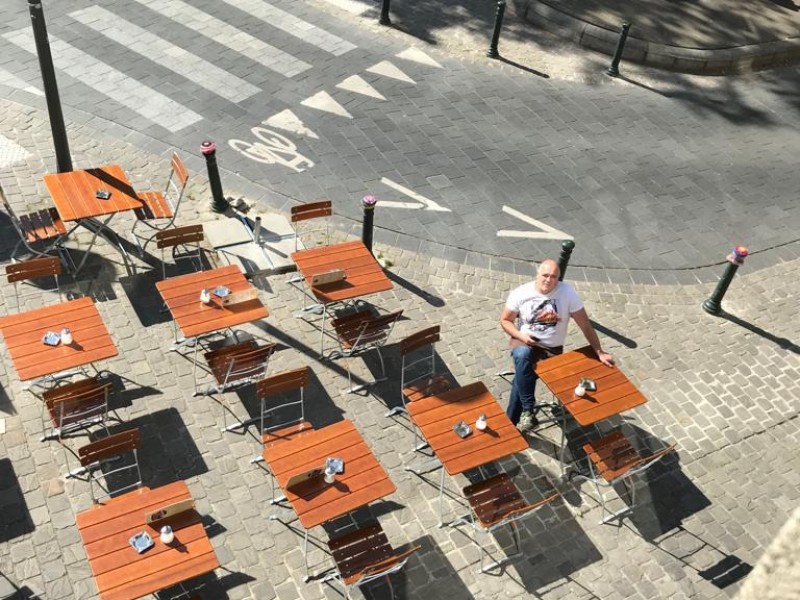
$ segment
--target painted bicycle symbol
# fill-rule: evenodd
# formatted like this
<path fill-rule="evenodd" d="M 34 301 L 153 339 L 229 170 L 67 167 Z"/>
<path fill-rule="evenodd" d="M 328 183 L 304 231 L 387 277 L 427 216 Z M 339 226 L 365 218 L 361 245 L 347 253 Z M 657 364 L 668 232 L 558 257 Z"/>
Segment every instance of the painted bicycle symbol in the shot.
<path fill-rule="evenodd" d="M 294 143 L 282 135 L 264 127 L 252 127 L 251 132 L 258 141 L 252 144 L 246 141 L 233 139 L 229 141 L 229 145 L 249 159 L 266 164 L 276 164 L 290 168 L 297 172 L 301 172 L 314 166 L 314 162 L 300 153 Z"/>

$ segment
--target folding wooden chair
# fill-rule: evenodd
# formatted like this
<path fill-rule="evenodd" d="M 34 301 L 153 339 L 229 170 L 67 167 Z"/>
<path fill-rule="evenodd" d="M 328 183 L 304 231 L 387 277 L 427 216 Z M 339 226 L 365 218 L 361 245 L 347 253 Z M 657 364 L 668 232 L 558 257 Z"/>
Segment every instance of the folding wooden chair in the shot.
<path fill-rule="evenodd" d="M 412 555 L 421 549 L 418 545 L 400 553 L 391 547 L 387 537 L 379 523 L 375 521 L 350 532 L 332 539 L 327 543 L 336 566 L 334 572 L 324 576 L 323 581 L 337 580 L 343 586 L 346 598 L 350 599 L 350 590 L 364 585 L 379 578 L 385 578 L 390 590 L 391 598 L 395 598 L 390 576 L 401 569 Z"/>
<path fill-rule="evenodd" d="M 478 534 L 489 534 L 506 525 L 510 526 L 515 545 L 516 552 L 507 556 L 503 559 L 491 562 L 484 568 L 484 556 L 492 558 L 488 551 L 480 541 L 475 540 L 481 549 L 481 560 L 479 572 L 483 573 L 521 555 L 521 543 L 517 527 L 519 521 L 529 516 L 559 496 L 557 493 L 535 503 L 527 503 L 509 476 L 503 473 L 463 488 L 463 493 L 472 510 L 472 516 L 456 520 L 453 525 L 464 522 L 470 523 Z"/>
<path fill-rule="evenodd" d="M 6 275 L 8 283 L 13 283 L 15 292 L 16 308 L 18 313 L 20 309 L 19 294 L 18 283 L 44 277 L 53 277 L 55 282 L 55 286 L 59 296 L 59 300 L 61 300 L 61 291 L 59 281 L 59 277 L 62 273 L 62 265 L 60 259 L 50 256 L 45 257 L 36 258 L 17 263 L 13 263 L 6 265 Z"/>
<path fill-rule="evenodd" d="M 28 252 L 36 256 L 43 257 L 49 256 L 55 250 L 66 265 L 71 265 L 74 270 L 74 265 L 67 249 L 62 245 L 68 234 L 67 228 L 54 207 L 18 216 L 12 208 L 0 185 L 0 199 L 7 214 L 20 239 L 14 247 L 11 253 L 12 262 L 20 245 L 24 245 Z"/>
<path fill-rule="evenodd" d="M 173 153 L 171 161 L 171 170 L 164 191 L 145 191 L 136 193 L 143 205 L 140 209 L 134 210 L 136 218 L 131 233 L 134 240 L 143 255 L 148 243 L 155 237 L 155 233 L 147 237 L 138 235 L 136 231 L 137 225 L 141 223 L 155 231 L 171 228 L 175 221 L 189 178 L 187 168 L 177 153 Z"/>
<path fill-rule="evenodd" d="M 272 343 L 260 347 L 255 340 L 248 340 L 233 345 L 227 346 L 205 353 L 204 357 L 215 380 L 203 394 L 208 395 L 220 394 L 237 389 L 266 377 L 269 360 L 276 349 L 276 344 Z M 234 425 L 228 427 L 226 414 L 229 410 L 220 399 L 223 409 L 223 431 L 229 431 L 246 426 L 246 422 L 237 421 Z M 197 381 L 195 395 L 201 394 L 197 389 Z"/>
<path fill-rule="evenodd" d="M 586 443 L 583 447 L 588 465 L 589 474 L 573 474 L 572 481 L 585 480 L 594 482 L 602 512 L 601 525 L 616 519 L 620 519 L 635 508 L 635 485 L 631 478 L 651 467 L 662 459 L 676 447 L 674 443 L 654 453 L 644 456 L 639 453 L 624 434 L 619 430 L 615 430 L 596 440 Z M 623 483 L 631 503 L 617 512 L 608 510 L 601 486 L 608 488 L 618 483 Z"/>
<path fill-rule="evenodd" d="M 132 429 L 116 434 L 110 435 L 99 440 L 79 448 L 78 452 L 81 465 L 88 475 L 93 502 L 98 503 L 101 498 L 115 496 L 132 489 L 140 488 L 142 484 L 141 472 L 138 461 L 138 452 L 140 437 L 138 429 Z M 135 471 L 136 481 L 124 484 L 112 490 L 111 481 L 121 474 L 130 471 Z M 115 466 L 109 470 L 102 470 L 111 461 L 115 461 L 121 460 L 123 464 Z M 100 485 L 97 473 L 101 473 L 106 482 L 105 486 Z M 95 494 L 95 486 L 100 487 L 101 493 Z M 125 460 L 128 453 L 132 458 Z"/>
<path fill-rule="evenodd" d="M 385 416 L 391 416 L 401 413 L 407 413 L 406 405 L 410 402 L 445 392 L 453 387 L 451 379 L 437 369 L 435 344 L 440 341 L 440 326 L 436 325 L 417 332 L 401 340 L 398 345 L 401 357 L 400 399 L 403 405 L 392 408 Z"/>
<path fill-rule="evenodd" d="M 381 351 L 382 347 L 386 344 L 397 321 L 402 315 L 402 310 L 383 315 L 376 315 L 368 310 L 356 312 L 345 316 L 333 319 L 330 323 L 336 334 L 340 349 L 331 353 L 330 358 L 345 357 L 348 374 L 349 390 L 352 393 L 378 382 L 386 380 L 385 366 Z M 349 360 L 353 356 L 367 352 L 373 349 L 377 351 L 381 366 L 381 376 L 373 381 L 353 388 Z"/>
<path fill-rule="evenodd" d="M 202 224 L 198 224 L 166 229 L 155 232 L 157 246 L 161 251 L 162 273 L 162 279 L 166 279 L 166 272 L 165 249 L 170 248 L 173 263 L 177 264 L 177 260 L 184 258 L 196 258 L 199 265 L 199 270 L 203 271 L 203 267 L 201 243 L 204 239 L 204 233 Z"/>
<path fill-rule="evenodd" d="M 61 440 L 64 435 L 77 430 L 86 429 L 94 425 L 101 425 L 107 430 L 106 421 L 108 417 L 108 400 L 111 388 L 111 382 L 101 380 L 98 376 L 69 383 L 47 390 L 43 393 L 42 398 L 52 426 L 48 433 L 46 425 L 42 440 L 55 439 Z"/>
<path fill-rule="evenodd" d="M 262 455 L 253 459 L 251 463 L 264 462 L 263 452 L 269 448 L 301 436 L 314 429 L 313 425 L 305 420 L 304 398 L 311 371 L 309 367 L 282 372 L 256 382 L 256 395 L 260 400 L 260 426 L 262 445 Z M 275 478 L 271 476 L 272 488 L 272 504 L 282 501 L 283 497 L 275 498 Z M 276 396 L 289 394 L 288 398 L 284 396 L 277 400 Z"/>
<path fill-rule="evenodd" d="M 306 248 L 321 245 L 328 245 L 330 240 L 328 219 L 332 214 L 332 204 L 329 199 L 315 202 L 303 204 L 290 208 L 290 218 L 295 230 L 295 251 L 301 250 L 300 243 Z M 322 223 L 317 219 L 324 219 Z"/>

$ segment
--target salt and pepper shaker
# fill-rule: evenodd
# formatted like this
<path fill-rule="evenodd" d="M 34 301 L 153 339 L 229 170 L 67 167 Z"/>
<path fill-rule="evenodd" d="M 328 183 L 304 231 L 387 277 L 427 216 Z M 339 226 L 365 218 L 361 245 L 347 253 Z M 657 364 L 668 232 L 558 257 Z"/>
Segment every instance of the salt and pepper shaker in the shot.
<path fill-rule="evenodd" d="M 581 381 L 576 387 L 575 386 L 574 392 L 576 396 L 583 397 L 586 393 L 586 389 Z"/>
<path fill-rule="evenodd" d="M 200 301 L 206 304 L 207 304 L 211 301 L 211 297 L 208 289 L 207 288 L 203 288 L 200 293 Z"/>
<path fill-rule="evenodd" d="M 70 329 L 65 327 L 61 331 L 60 336 L 61 342 L 65 345 L 71 345 L 73 342 L 73 337 Z"/>
<path fill-rule="evenodd" d="M 487 419 L 486 415 L 482 413 L 478 417 L 475 423 L 476 430 L 477 429 L 481 431 L 485 430 L 487 427 Z"/>
<path fill-rule="evenodd" d="M 174 539 L 174 533 L 170 525 L 164 525 L 160 531 L 160 541 L 167 545 L 172 543 Z"/>
<path fill-rule="evenodd" d="M 332 464 L 327 464 L 324 474 L 324 481 L 329 484 L 333 484 L 335 482 L 335 478 L 336 472 Z"/>

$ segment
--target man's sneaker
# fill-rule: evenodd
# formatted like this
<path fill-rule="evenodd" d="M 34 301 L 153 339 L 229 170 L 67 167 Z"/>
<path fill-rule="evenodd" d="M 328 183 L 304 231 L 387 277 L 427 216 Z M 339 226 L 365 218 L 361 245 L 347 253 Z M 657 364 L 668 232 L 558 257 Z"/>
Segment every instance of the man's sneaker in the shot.
<path fill-rule="evenodd" d="M 518 430 L 523 433 L 528 431 L 534 428 L 538 423 L 538 421 L 535 417 L 532 412 L 528 411 L 523 411 L 520 416 L 520 419 L 517 425 Z"/>

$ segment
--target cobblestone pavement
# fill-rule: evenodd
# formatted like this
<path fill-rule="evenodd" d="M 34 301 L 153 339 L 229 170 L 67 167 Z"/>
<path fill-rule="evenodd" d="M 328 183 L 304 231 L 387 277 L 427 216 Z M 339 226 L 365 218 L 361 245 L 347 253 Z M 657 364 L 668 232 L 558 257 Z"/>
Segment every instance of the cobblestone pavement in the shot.
<path fill-rule="evenodd" d="M 498 466 L 512 473 L 529 501 L 557 488 L 562 498 L 520 527 L 524 556 L 496 575 L 476 575 L 479 552 L 467 527 L 437 529 L 437 472 L 421 478 L 403 470 L 412 441 L 406 419 L 385 419 L 385 410 L 399 403 L 397 346 L 387 347 L 389 379 L 364 396 L 347 394 L 344 363 L 318 360 L 315 327 L 291 316 L 299 300 L 281 276 L 259 282 L 271 316 L 244 329 L 254 336 L 282 344 L 271 370 L 310 365 L 315 376 L 307 414 L 317 427 L 345 418 L 353 420 L 397 486 L 396 494 L 356 514 L 357 520 L 378 516 L 394 546 L 415 543 L 423 548 L 394 580 L 399 598 L 576 598 L 580 599 L 729 598 L 800 500 L 800 425 L 797 386 L 800 327 L 796 314 L 800 261 L 772 250 L 770 265 L 753 272 L 746 264 L 727 293 L 724 318 L 711 318 L 699 306 L 712 290 L 710 284 L 658 285 L 575 281 L 606 345 L 649 401 L 602 428 L 620 424 L 645 447 L 677 442 L 677 450 L 638 486 L 641 505 L 622 527 L 596 524 L 601 514 L 588 486 L 561 482 L 554 453 L 560 435 L 552 426 L 530 437 L 530 449 Z M 76 282 L 66 281 L 66 290 L 94 297 L 121 355 L 100 365 L 114 373 L 119 429 L 138 426 L 144 435 L 143 478 L 150 488 L 186 478 L 200 513 L 209 516 L 211 539 L 223 568 L 199 590 L 205 599 L 339 598 L 338 592 L 316 580 L 304 585 L 300 538 L 281 523 L 268 520 L 270 485 L 265 473 L 248 462 L 260 447 L 254 436 L 220 432 L 221 407 L 207 398 L 193 398 L 190 362 L 167 351 L 174 331 L 152 288 L 160 267 L 156 256 L 133 260 L 134 274 L 103 240 Z M 96 597 L 96 590 L 75 525 L 75 514 L 91 506 L 87 483 L 62 479 L 66 458 L 57 444 L 37 441 L 42 427 L 39 400 L 23 390 L 4 349 L 0 363 L 0 509 L 0 597 L 53 599 Z M 507 290 L 532 276 L 470 266 L 380 244 L 376 247 L 391 259 L 394 290 L 369 299 L 384 309 L 404 308 L 404 318 L 395 331 L 394 340 L 432 323 L 442 325 L 441 361 L 461 384 L 480 379 L 505 404 L 509 385 L 495 374 L 509 364 L 497 318 Z M 3 101 L 0 134 L 14 138 L 29 155 L 0 171 L 0 182 L 16 209 L 43 207 L 49 202 L 40 177 L 54 162 L 44 113 Z M 69 133 L 77 164 L 99 164 L 115 156 L 139 188 L 168 170 L 168 155 L 132 145 L 89 124 L 72 124 Z M 212 220 L 206 184 L 195 168 L 182 222 Z M 32 307 L 57 301 L 54 293 L 26 285 L 22 303 Z M 377 359 L 369 355 L 351 361 L 356 378 L 366 380 L 377 374 Z M 448 515 L 464 514 L 458 492 L 467 479 L 449 480 Z M 241 417 L 256 409 L 248 398 L 229 394 L 229 407 Z M 7 260 L 14 236 L 4 220 L 0 253 Z M 3 313 L 15 310 L 11 286 L 2 287 Z M 311 550 L 312 568 L 328 564 L 322 550 Z M 378 583 L 365 594 L 373 599 L 389 597 Z M 572 330 L 569 345 L 580 346 L 580 334 Z M 66 441 L 73 450 L 86 440 L 78 437 Z M 130 224 L 121 218 L 113 226 L 121 232 Z M 312 537 L 324 541 L 327 535 L 319 528 Z"/>

